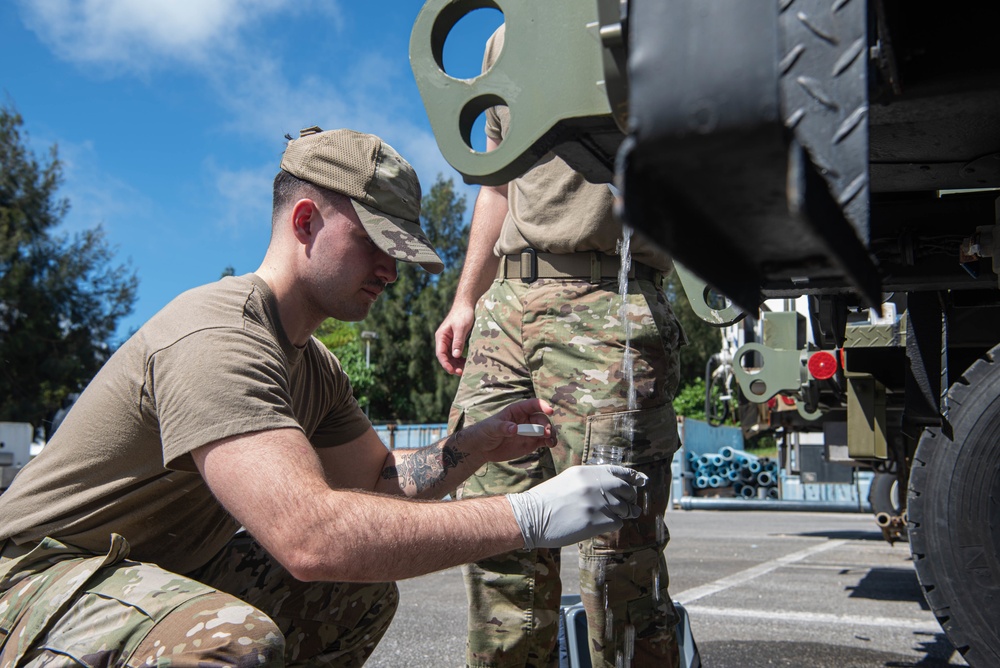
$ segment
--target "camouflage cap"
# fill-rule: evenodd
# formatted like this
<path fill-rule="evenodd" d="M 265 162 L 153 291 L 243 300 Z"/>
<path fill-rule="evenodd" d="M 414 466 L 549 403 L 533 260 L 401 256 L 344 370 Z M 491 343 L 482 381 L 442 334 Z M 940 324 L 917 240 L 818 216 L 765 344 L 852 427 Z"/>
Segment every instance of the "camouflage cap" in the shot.
<path fill-rule="evenodd" d="M 375 244 L 390 256 L 398 260 L 418 263 L 430 273 L 440 273 L 443 269 L 442 261 L 421 229 L 419 221 L 421 190 L 415 170 L 393 148 L 376 136 L 345 129 L 322 131 L 318 126 L 301 130 L 299 138 L 289 141 L 282 158 L 280 167 L 298 178 L 349 197 L 363 225 Z"/>

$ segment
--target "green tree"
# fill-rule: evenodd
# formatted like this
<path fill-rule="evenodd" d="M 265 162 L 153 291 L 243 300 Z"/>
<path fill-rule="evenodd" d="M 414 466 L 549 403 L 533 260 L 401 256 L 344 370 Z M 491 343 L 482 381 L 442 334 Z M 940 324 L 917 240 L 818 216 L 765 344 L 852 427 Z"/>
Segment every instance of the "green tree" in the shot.
<path fill-rule="evenodd" d="M 681 387 L 678 391 L 673 402 L 673 406 L 677 415 L 698 420 L 705 420 L 706 416 L 705 411 L 705 381 L 701 378 L 695 378 Z"/>
<path fill-rule="evenodd" d="M 370 404 L 372 391 L 375 386 L 375 368 L 370 366 L 366 357 L 364 343 L 360 337 L 357 323 L 342 322 L 331 318 L 323 322 L 314 334 L 328 349 L 334 352 L 351 381 L 352 390 L 359 404 L 366 410 Z"/>
<path fill-rule="evenodd" d="M 371 357 L 375 383 L 371 396 L 370 415 L 374 420 L 424 423 L 445 421 L 458 384 L 458 377 L 448 375 L 436 361 L 434 333 L 450 308 L 460 274 L 467 244 L 465 220 L 466 199 L 456 194 L 453 181 L 440 176 L 422 200 L 421 223 L 423 230 L 443 260 L 446 270 L 436 277 L 414 264 L 398 263 L 398 278 L 375 304 L 367 319 L 361 323 L 360 329 L 376 332 L 379 338 L 371 343 Z"/>
<path fill-rule="evenodd" d="M 70 236 L 57 234 L 57 229 L 69 208 L 68 200 L 55 196 L 63 178 L 56 147 L 51 147 L 46 162 L 40 162 L 26 147 L 22 135 L 23 120 L 15 111 L 0 106 L 0 421 L 28 422 L 47 431 L 52 417 L 70 395 L 81 390 L 112 352 L 112 337 L 121 318 L 132 312 L 138 281 L 128 266 L 112 264 L 114 258 L 100 226 Z"/>
<path fill-rule="evenodd" d="M 681 387 L 689 385 L 696 379 L 702 379 L 704 388 L 704 380 L 706 365 L 711 355 L 718 353 L 722 347 L 722 336 L 719 328 L 707 323 L 695 314 L 675 272 L 672 272 L 664 286 L 674 311 L 686 335 L 688 343 L 680 348 Z"/>

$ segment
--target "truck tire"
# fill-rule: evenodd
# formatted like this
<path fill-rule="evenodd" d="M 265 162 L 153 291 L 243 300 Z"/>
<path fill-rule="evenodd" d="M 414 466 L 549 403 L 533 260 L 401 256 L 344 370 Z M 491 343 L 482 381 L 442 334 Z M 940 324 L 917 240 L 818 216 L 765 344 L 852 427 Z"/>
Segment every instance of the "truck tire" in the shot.
<path fill-rule="evenodd" d="M 873 515 L 878 516 L 881 512 L 894 518 L 903 515 L 903 508 L 901 502 L 900 495 L 904 493 L 896 473 L 878 472 L 873 475 L 869 489 L 868 499 Z M 904 526 L 898 538 L 902 541 L 907 541 L 907 530 Z"/>
<path fill-rule="evenodd" d="M 976 667 L 1000 667 L 1000 558 L 1000 442 L 1000 346 L 996 346 L 983 358 L 977 360 L 949 390 L 947 397 L 951 434 L 940 428 L 927 429 L 919 441 L 911 471 L 908 492 L 909 541 L 915 569 L 926 599 L 948 637 L 970 665 Z"/>
<path fill-rule="evenodd" d="M 899 488 L 897 475 L 893 473 L 875 473 L 869 488 L 868 500 L 874 514 L 883 512 L 892 515 L 901 515 L 902 509 L 899 500 Z"/>

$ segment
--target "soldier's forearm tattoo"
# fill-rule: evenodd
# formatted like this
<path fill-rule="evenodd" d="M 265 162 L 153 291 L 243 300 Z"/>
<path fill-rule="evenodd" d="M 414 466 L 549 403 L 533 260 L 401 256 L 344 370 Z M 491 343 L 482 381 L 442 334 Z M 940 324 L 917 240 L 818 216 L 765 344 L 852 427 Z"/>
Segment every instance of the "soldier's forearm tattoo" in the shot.
<path fill-rule="evenodd" d="M 433 488 L 441 483 L 448 475 L 449 470 L 455 468 L 470 456 L 458 448 L 461 432 L 457 432 L 442 445 L 436 443 L 420 450 L 394 465 L 385 467 L 380 475 L 384 479 L 398 478 L 402 487 L 413 486 L 418 493 Z"/>

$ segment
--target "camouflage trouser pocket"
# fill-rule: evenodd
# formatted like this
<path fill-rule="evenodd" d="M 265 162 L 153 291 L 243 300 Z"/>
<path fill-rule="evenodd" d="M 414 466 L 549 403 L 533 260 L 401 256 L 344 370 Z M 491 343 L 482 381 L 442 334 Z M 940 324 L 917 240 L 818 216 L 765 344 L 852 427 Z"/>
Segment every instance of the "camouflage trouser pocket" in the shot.
<path fill-rule="evenodd" d="M 588 417 L 584 445 L 584 462 L 596 446 L 604 444 L 619 445 L 623 451 L 622 464 L 644 473 L 648 478 L 646 485 L 640 489 L 639 498 L 643 511 L 639 518 L 626 521 L 620 530 L 595 537 L 581 546 L 584 555 L 603 557 L 644 549 L 662 550 L 669 538 L 663 516 L 669 503 L 671 479 L 671 461 L 679 443 L 675 415 L 671 405 L 666 404 L 653 408 L 600 414 Z"/>
<path fill-rule="evenodd" d="M 583 460 L 587 461 L 595 446 L 608 444 L 622 447 L 624 466 L 635 466 L 671 458 L 679 445 L 676 415 L 671 404 L 667 403 L 657 407 L 596 414 L 587 417 L 583 456 Z"/>
<path fill-rule="evenodd" d="M 266 615 L 243 602 L 194 580 L 150 565 L 126 560 L 128 545 L 121 536 L 113 535 L 109 552 L 103 556 L 92 556 L 48 538 L 16 564 L 3 563 L 4 570 L 11 571 L 20 566 L 15 583 L 0 596 L 0 610 L 16 615 L 0 614 L 0 624 L 10 635 L 7 644 L 0 644 L 0 665 L 39 666 L 65 665 L 84 666 L 139 665 L 204 665 L 210 656 L 213 662 L 266 667 L 281 664 L 284 641 Z"/>
<path fill-rule="evenodd" d="M 26 553 L 11 559 L 4 559 L 0 567 L 0 657 L 0 665 L 17 665 L 25 663 L 37 645 L 44 643 L 46 633 L 74 603 L 103 569 L 121 564 L 128 554 L 130 548 L 122 536 L 113 533 L 107 555 L 95 555 L 64 544 L 54 539 L 46 538 Z"/>
<path fill-rule="evenodd" d="M 669 438 L 665 448 L 634 448 L 632 455 L 625 458 L 625 464 L 645 474 L 649 481 L 638 491 L 642 512 L 638 518 L 626 520 L 619 531 L 599 535 L 579 545 L 580 592 L 587 612 L 592 666 L 620 666 L 624 646 L 634 647 L 634 665 L 676 666 L 676 645 L 673 630 L 677 617 L 668 591 L 669 578 L 664 550 L 670 538 L 664 517 L 670 498 L 672 452 L 677 445 L 670 445 Z M 599 420 L 587 445 L 602 442 L 602 428 L 614 420 Z"/>

